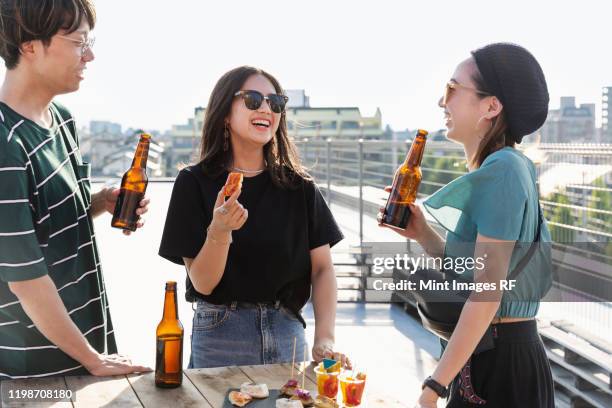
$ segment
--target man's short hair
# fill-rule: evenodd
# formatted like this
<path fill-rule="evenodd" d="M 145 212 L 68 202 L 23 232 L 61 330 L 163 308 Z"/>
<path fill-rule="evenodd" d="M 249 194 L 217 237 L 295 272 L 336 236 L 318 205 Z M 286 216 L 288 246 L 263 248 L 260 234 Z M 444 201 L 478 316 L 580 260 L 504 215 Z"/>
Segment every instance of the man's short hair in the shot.
<path fill-rule="evenodd" d="M 0 57 L 4 59 L 6 68 L 10 70 L 16 67 L 19 62 L 21 45 L 25 42 L 35 40 L 41 40 L 45 46 L 49 45 L 52 37 L 61 29 L 71 33 L 77 30 L 84 19 L 88 22 L 90 29 L 94 28 L 96 18 L 94 6 L 90 0 L 0 0 Z"/>

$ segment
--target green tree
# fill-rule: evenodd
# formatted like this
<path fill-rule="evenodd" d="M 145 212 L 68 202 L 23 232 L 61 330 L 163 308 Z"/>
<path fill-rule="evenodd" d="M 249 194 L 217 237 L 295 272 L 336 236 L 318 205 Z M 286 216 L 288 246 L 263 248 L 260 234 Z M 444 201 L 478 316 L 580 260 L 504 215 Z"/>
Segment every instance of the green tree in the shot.
<path fill-rule="evenodd" d="M 424 158 L 422 163 L 423 171 L 423 180 L 427 182 L 433 182 L 445 185 L 461 175 L 458 174 L 448 173 L 439 170 L 462 171 L 461 163 L 457 164 L 457 159 L 453 157 L 433 157 L 429 156 Z M 423 194 L 430 195 L 442 187 L 440 186 L 432 184 L 422 183 L 420 190 Z"/>
<path fill-rule="evenodd" d="M 560 205 L 553 205 L 552 211 L 547 211 L 547 219 L 552 223 L 562 224 L 568 226 L 572 226 L 574 223 L 574 218 L 571 209 L 562 205 L 569 205 L 570 201 L 565 194 L 554 193 L 545 199 Z M 574 241 L 575 237 L 575 231 L 564 226 L 554 225 L 549 225 L 552 240 L 561 243 L 570 243 Z"/>
<path fill-rule="evenodd" d="M 591 211 L 587 211 L 588 224 L 590 229 L 607 233 L 612 233 L 612 215 Z M 609 211 L 612 209 L 612 193 L 609 191 L 594 189 L 592 190 L 588 208 Z M 605 255 L 612 256 L 612 243 L 609 238 L 603 242 L 604 246 Z M 593 182 L 593 187 L 603 188 L 607 187 L 602 176 Z"/>

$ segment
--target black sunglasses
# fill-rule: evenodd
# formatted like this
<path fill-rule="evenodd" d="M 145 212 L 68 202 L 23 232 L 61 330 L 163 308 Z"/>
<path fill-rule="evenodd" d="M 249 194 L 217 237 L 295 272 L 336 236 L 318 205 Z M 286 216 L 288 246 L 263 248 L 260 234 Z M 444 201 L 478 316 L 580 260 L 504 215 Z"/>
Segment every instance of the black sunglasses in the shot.
<path fill-rule="evenodd" d="M 284 112 L 286 104 L 289 98 L 285 95 L 273 94 L 269 94 L 266 96 L 259 92 L 254 90 L 237 91 L 234 96 L 242 97 L 246 107 L 250 110 L 256 110 L 260 108 L 265 99 L 273 113 L 280 113 Z"/>

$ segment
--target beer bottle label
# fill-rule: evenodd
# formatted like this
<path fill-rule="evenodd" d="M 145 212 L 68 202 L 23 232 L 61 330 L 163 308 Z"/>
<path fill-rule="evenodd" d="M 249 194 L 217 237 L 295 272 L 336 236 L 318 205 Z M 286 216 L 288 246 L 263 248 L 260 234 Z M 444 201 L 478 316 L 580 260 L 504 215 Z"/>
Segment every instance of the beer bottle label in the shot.
<path fill-rule="evenodd" d="M 157 338 L 157 347 L 156 370 L 157 373 L 174 374 L 181 372 L 182 358 L 182 337 L 173 337 L 171 338 Z"/>
<path fill-rule="evenodd" d="M 120 220 L 129 225 L 137 223 L 138 217 L 136 214 L 136 208 L 138 210 L 140 201 L 144 198 L 145 192 L 138 192 L 130 190 L 122 189 L 117 199 L 114 213 L 115 215 L 115 219 Z"/>

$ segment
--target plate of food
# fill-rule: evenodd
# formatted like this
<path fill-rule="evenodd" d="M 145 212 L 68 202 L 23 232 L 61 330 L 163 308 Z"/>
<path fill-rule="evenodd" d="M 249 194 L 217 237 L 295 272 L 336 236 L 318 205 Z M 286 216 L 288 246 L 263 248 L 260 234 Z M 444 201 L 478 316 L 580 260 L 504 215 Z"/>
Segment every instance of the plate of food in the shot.
<path fill-rule="evenodd" d="M 314 401 L 309 391 L 299 387 L 298 380 L 290 379 L 280 390 L 281 397 L 291 400 L 295 401 L 299 401 L 302 405 L 302 407 L 309 407 L 314 405 Z M 298 404 L 292 404 L 296 406 Z"/>
<path fill-rule="evenodd" d="M 232 389 L 228 390 L 224 403 L 223 408 L 237 407 L 260 408 L 275 407 L 274 403 L 275 399 L 279 397 L 281 391 L 275 390 L 269 390 L 266 384 L 257 384 L 246 382 L 241 385 L 240 389 Z"/>
<path fill-rule="evenodd" d="M 267 398 L 255 398 L 248 394 L 240 391 L 239 389 L 229 389 L 224 402 L 223 408 L 245 407 L 248 408 L 301 408 L 314 406 L 314 401 L 308 391 L 296 388 L 293 396 L 284 395 L 280 390 L 269 390 Z"/>

